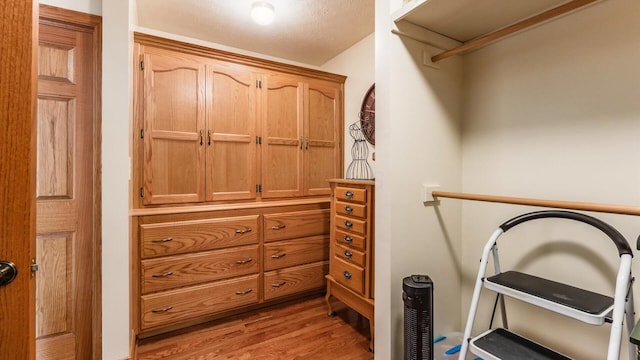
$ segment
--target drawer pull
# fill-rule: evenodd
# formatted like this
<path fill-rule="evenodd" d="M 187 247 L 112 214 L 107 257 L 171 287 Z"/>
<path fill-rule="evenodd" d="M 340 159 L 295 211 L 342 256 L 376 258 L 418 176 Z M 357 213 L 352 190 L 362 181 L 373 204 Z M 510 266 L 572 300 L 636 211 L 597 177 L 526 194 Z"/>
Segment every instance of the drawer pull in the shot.
<path fill-rule="evenodd" d="M 156 274 L 152 274 L 152 277 L 157 278 L 163 278 L 168 277 L 174 274 L 172 273 L 174 272 L 169 271 L 168 272 Z"/>
<path fill-rule="evenodd" d="M 152 313 L 164 313 L 169 311 L 173 309 L 173 306 L 168 306 L 168 307 L 160 309 L 151 309 Z"/>
<path fill-rule="evenodd" d="M 345 249 L 343 253 L 346 258 L 351 258 L 353 255 L 350 251 L 346 250 Z"/>
<path fill-rule="evenodd" d="M 285 228 L 287 226 L 283 224 L 284 225 L 280 225 L 272 226 L 271 229 L 274 230 L 280 230 Z"/>
<path fill-rule="evenodd" d="M 238 295 L 244 295 L 248 294 L 252 292 L 252 289 L 246 289 L 248 290 L 240 291 L 236 291 L 235 294 Z"/>
<path fill-rule="evenodd" d="M 172 237 L 168 237 L 164 239 L 159 239 L 153 240 L 150 242 L 155 243 L 163 243 L 173 241 L 173 239 Z"/>
<path fill-rule="evenodd" d="M 353 223 L 349 222 L 351 221 L 345 220 L 344 223 L 345 227 L 350 229 L 351 228 L 353 227 Z"/>
<path fill-rule="evenodd" d="M 344 211 L 349 214 L 351 214 L 353 212 L 353 208 L 351 206 L 347 205 L 344 207 Z"/>
<path fill-rule="evenodd" d="M 282 258 L 282 257 L 286 256 L 286 253 L 281 253 L 283 254 L 277 254 L 271 255 L 271 258 L 276 259 Z"/>
<path fill-rule="evenodd" d="M 253 259 L 251 258 L 249 258 L 245 260 L 236 260 L 236 262 L 235 263 L 240 265 L 249 263 L 253 261 Z"/>
<path fill-rule="evenodd" d="M 353 239 L 352 237 L 348 235 L 344 235 L 343 240 L 347 243 L 352 243 Z"/>
<path fill-rule="evenodd" d="M 352 276 L 348 271 L 344 270 L 346 271 L 343 271 L 343 275 L 346 279 L 350 280 L 348 279 L 351 279 Z"/>
<path fill-rule="evenodd" d="M 285 285 L 287 283 L 284 281 L 277 283 L 272 283 L 271 286 L 275 288 L 279 288 Z"/>
<path fill-rule="evenodd" d="M 354 194 L 352 191 L 347 190 L 346 192 L 345 190 L 345 196 L 350 199 L 353 198 Z"/>
<path fill-rule="evenodd" d="M 236 229 L 235 232 L 237 234 L 244 234 L 252 231 L 252 228 L 246 228 L 244 229 Z"/>

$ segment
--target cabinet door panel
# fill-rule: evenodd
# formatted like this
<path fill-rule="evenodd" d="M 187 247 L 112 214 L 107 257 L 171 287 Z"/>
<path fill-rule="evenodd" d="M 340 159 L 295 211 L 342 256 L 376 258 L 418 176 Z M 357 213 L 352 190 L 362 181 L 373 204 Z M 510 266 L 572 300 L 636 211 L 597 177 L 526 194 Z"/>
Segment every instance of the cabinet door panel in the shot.
<path fill-rule="evenodd" d="M 204 65 L 195 59 L 182 54 L 165 51 L 153 51 L 150 47 L 144 56 L 144 97 L 143 101 L 144 159 L 143 179 L 145 204 L 157 204 L 204 201 L 204 148 L 202 144 L 202 133 L 204 129 Z"/>
<path fill-rule="evenodd" d="M 327 179 L 340 177 L 342 165 L 340 148 L 342 127 L 341 129 L 340 90 L 335 84 L 327 84 L 320 82 L 310 82 L 305 92 L 305 116 L 304 129 L 305 133 L 304 158 L 304 195 L 324 195 L 332 193 Z"/>
<path fill-rule="evenodd" d="M 207 200 L 221 200 L 252 199 L 256 197 L 257 172 L 256 151 L 257 97 L 257 73 L 250 68 L 217 62 L 207 67 L 207 87 L 209 103 L 207 114 L 207 152 L 206 156 L 207 168 Z"/>
<path fill-rule="evenodd" d="M 262 172 L 263 198 L 272 198 L 298 196 L 303 195 L 301 174 L 302 164 L 302 127 L 303 107 L 302 98 L 303 85 L 294 77 L 275 74 L 268 74 L 263 86 L 262 119 L 263 142 L 262 147 Z"/>

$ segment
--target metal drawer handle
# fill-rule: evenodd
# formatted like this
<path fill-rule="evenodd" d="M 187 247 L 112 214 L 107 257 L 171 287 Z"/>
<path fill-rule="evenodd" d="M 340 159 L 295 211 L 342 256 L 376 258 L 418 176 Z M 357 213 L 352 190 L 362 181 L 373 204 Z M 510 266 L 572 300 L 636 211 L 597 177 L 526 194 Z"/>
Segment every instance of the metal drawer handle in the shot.
<path fill-rule="evenodd" d="M 353 223 L 349 222 L 351 221 L 346 220 L 345 219 L 344 224 L 346 228 L 351 228 L 353 227 Z"/>
<path fill-rule="evenodd" d="M 348 235 L 344 235 L 343 239 L 344 239 L 345 242 L 350 243 L 354 240 L 353 239 L 352 237 Z"/>
<path fill-rule="evenodd" d="M 345 212 L 351 214 L 353 212 L 353 208 L 351 206 L 347 205 L 344 208 Z"/>
<path fill-rule="evenodd" d="M 159 239 L 153 240 L 150 242 L 155 243 L 163 243 L 173 241 L 173 239 L 172 237 L 168 237 L 164 239 Z"/>
<path fill-rule="evenodd" d="M 277 283 L 272 283 L 271 286 L 277 288 L 279 288 L 285 285 L 287 283 L 284 281 Z"/>
<path fill-rule="evenodd" d="M 237 234 L 244 234 L 252 231 L 252 228 L 246 228 L 244 229 L 236 229 L 235 232 Z"/>
<path fill-rule="evenodd" d="M 152 274 L 152 277 L 157 278 L 162 278 L 167 277 L 173 275 L 173 272 L 169 271 L 168 272 L 156 274 Z"/>
<path fill-rule="evenodd" d="M 237 260 L 235 263 L 240 265 L 249 263 L 253 261 L 253 259 L 251 258 L 249 258 L 245 260 Z"/>
<path fill-rule="evenodd" d="M 347 190 L 345 193 L 345 196 L 350 199 L 353 198 L 354 194 L 352 191 Z"/>
<path fill-rule="evenodd" d="M 271 258 L 276 259 L 282 258 L 282 257 L 286 256 L 286 253 L 281 253 L 283 254 L 277 254 L 271 255 Z"/>
<path fill-rule="evenodd" d="M 248 290 L 240 291 L 236 291 L 235 294 L 238 295 L 244 295 L 248 294 L 252 292 L 252 289 L 246 289 Z"/>
<path fill-rule="evenodd" d="M 352 276 L 348 271 L 344 270 L 346 271 L 343 271 L 343 275 L 346 279 L 350 280 L 348 279 L 351 279 Z"/>
<path fill-rule="evenodd" d="M 287 226 L 285 225 L 275 225 L 277 226 L 272 226 L 271 229 L 274 230 L 280 230 L 285 228 Z"/>
<path fill-rule="evenodd" d="M 160 309 L 151 309 L 152 313 L 164 313 L 169 311 L 173 309 L 173 306 L 168 306 L 168 307 Z"/>
<path fill-rule="evenodd" d="M 353 255 L 350 251 L 346 250 L 345 249 L 343 253 L 346 258 L 351 258 Z"/>

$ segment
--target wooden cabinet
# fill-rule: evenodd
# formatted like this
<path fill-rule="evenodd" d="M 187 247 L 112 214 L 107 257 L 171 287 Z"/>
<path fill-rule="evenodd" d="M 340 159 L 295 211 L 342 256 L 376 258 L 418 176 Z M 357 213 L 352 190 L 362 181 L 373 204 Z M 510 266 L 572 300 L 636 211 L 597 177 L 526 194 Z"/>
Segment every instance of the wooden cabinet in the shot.
<path fill-rule="evenodd" d="M 374 182 L 365 180 L 350 180 L 336 179 L 330 181 L 333 194 L 331 206 L 331 216 L 332 220 L 330 252 L 330 270 L 327 276 L 327 290 L 326 299 L 329 310 L 329 315 L 333 313 L 331 302 L 331 297 L 338 299 L 365 317 L 370 321 L 371 342 L 369 347 L 373 350 L 374 328 L 374 211 L 375 202 Z"/>
<path fill-rule="evenodd" d="M 136 49 L 139 66 L 135 92 L 136 119 L 134 126 L 134 183 L 140 184 L 133 193 L 134 206 L 211 202 L 240 201 L 327 195 L 331 192 L 326 179 L 341 176 L 343 165 L 342 135 L 344 126 L 342 96 L 344 80 L 342 76 L 194 47 L 184 44 L 136 34 Z"/>
<path fill-rule="evenodd" d="M 328 272 L 329 252 L 330 211 L 328 202 L 297 205 L 290 201 L 286 204 L 275 203 L 271 206 L 243 209 L 155 215 L 134 216 L 134 269 L 133 273 L 134 323 L 136 334 L 143 337 L 194 324 L 281 299 L 291 298 L 297 294 L 324 291 L 326 284 L 325 276 Z"/>

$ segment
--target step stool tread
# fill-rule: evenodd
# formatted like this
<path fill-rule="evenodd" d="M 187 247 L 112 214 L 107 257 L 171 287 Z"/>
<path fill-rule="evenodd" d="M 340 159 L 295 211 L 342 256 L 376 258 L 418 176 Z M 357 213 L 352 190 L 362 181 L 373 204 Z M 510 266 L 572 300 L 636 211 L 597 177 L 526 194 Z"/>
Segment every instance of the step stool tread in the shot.
<path fill-rule="evenodd" d="M 530 340 L 502 328 L 498 328 L 489 331 L 472 340 L 471 344 L 473 353 L 474 347 L 499 359 L 506 360 L 515 359 L 519 360 L 523 359 L 534 360 L 570 360 L 572 359 Z M 481 356 L 486 354 L 475 354 Z"/>
<path fill-rule="evenodd" d="M 569 285 L 527 274 L 515 271 L 508 271 L 486 278 L 486 281 L 512 289 L 559 304 L 593 315 L 601 314 L 606 311 L 613 305 L 614 298 Z"/>

